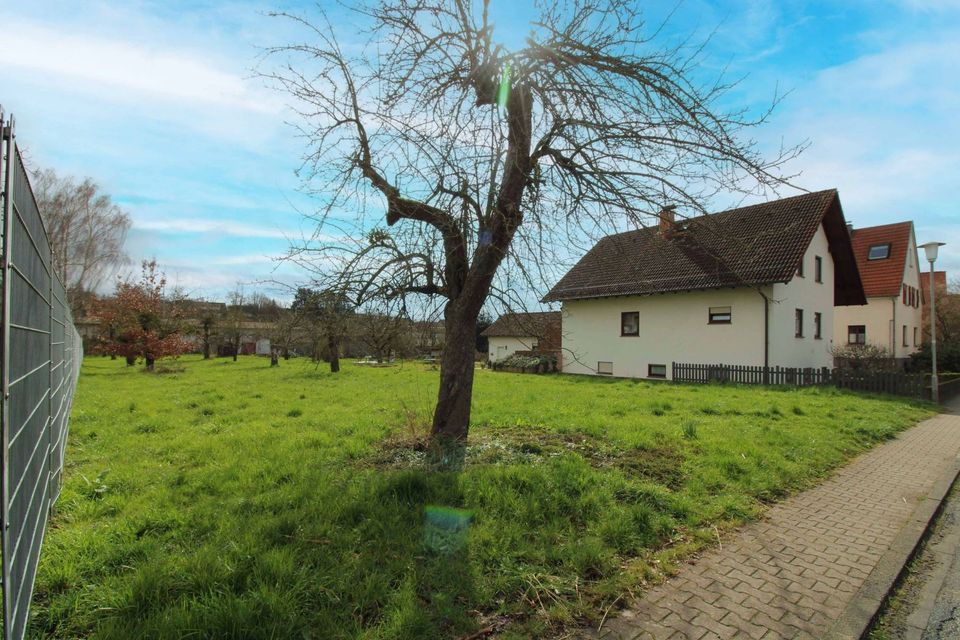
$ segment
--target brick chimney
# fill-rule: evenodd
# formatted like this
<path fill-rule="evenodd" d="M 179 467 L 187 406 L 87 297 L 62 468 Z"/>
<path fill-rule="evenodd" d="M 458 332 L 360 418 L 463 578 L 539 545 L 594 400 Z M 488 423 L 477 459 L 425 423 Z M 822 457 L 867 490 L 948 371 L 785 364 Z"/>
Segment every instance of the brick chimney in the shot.
<path fill-rule="evenodd" d="M 659 221 L 658 232 L 661 237 L 668 239 L 673 235 L 675 224 L 675 205 L 664 206 L 659 214 Z"/>

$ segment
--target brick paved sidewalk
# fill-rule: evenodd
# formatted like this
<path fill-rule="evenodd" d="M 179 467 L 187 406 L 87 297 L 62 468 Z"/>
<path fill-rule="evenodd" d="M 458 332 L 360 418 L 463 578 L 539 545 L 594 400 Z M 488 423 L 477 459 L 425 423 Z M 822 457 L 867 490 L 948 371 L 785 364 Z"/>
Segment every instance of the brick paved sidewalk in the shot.
<path fill-rule="evenodd" d="M 955 464 L 960 450 L 960 415 L 941 414 L 860 456 L 821 485 L 774 506 L 762 521 L 745 526 L 719 548 L 706 552 L 693 564 L 685 565 L 675 577 L 648 592 L 641 601 L 615 618 L 608 619 L 600 632 L 585 632 L 582 637 L 616 640 L 683 638 L 822 638 L 855 595 L 934 483 Z"/>

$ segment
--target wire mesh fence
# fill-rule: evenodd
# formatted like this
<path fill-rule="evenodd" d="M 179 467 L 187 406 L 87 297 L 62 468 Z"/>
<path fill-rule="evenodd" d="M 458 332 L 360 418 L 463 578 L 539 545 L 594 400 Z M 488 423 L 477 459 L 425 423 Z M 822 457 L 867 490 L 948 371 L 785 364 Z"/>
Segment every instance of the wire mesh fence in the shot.
<path fill-rule="evenodd" d="M 19 640 L 25 636 L 31 596 L 50 508 L 60 493 L 69 415 L 82 357 L 82 341 L 74 325 L 64 286 L 52 262 L 51 248 L 20 152 L 17 148 L 12 117 L 6 122 L 0 109 L 0 131 L 2 135 L 2 211 L 3 215 L 2 274 L 2 333 L 0 365 L 2 388 L 2 545 L 3 638 Z"/>

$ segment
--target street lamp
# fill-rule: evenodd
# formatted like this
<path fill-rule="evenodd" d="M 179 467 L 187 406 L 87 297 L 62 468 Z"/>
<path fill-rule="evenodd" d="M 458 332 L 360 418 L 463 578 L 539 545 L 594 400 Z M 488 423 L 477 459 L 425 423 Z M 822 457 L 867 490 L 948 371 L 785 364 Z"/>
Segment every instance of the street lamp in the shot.
<path fill-rule="evenodd" d="M 936 333 L 935 285 L 935 280 L 934 263 L 937 257 L 939 247 L 945 244 L 941 242 L 928 242 L 918 247 L 924 249 L 926 258 L 930 264 L 930 296 L 931 300 L 930 309 L 931 339 L 932 369 L 931 388 L 932 402 L 939 403 L 939 394 L 937 368 Z"/>

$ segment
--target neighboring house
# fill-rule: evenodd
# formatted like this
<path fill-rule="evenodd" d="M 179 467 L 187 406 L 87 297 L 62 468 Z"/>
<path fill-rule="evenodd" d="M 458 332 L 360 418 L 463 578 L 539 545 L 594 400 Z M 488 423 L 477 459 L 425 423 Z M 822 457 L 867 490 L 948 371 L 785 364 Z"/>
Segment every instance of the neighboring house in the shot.
<path fill-rule="evenodd" d="M 539 312 L 535 313 L 509 313 L 502 316 L 480 334 L 488 338 L 488 361 L 495 362 L 506 358 L 517 352 L 532 351 L 543 353 L 558 353 L 561 347 L 561 312 Z"/>
<path fill-rule="evenodd" d="M 886 349 L 894 359 L 905 359 L 919 348 L 922 341 L 922 316 L 923 294 L 913 223 L 908 221 L 860 229 L 850 229 L 853 248 L 867 301 L 866 306 L 837 309 L 834 318 L 834 339 L 837 346 L 860 344 L 870 344 Z"/>
<path fill-rule="evenodd" d="M 831 367 L 834 305 L 862 305 L 866 302 L 837 191 L 829 190 L 675 222 L 671 207 L 661 212 L 659 226 L 608 236 L 597 243 L 546 295 L 544 302 L 563 302 L 563 372 L 648 378 L 671 378 L 671 362 L 802 367 Z"/>

